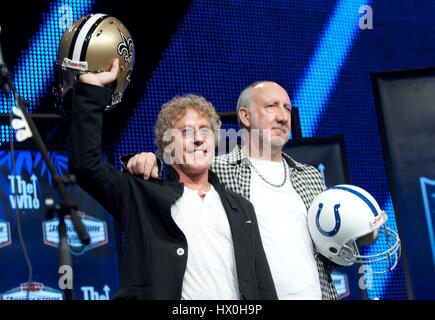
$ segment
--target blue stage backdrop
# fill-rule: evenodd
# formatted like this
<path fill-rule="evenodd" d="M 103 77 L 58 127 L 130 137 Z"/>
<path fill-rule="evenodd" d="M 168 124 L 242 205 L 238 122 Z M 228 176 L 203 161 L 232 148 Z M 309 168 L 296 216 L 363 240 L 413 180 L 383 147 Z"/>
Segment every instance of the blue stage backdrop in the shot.
<path fill-rule="evenodd" d="M 279 83 L 288 90 L 294 106 L 299 107 L 303 137 L 328 137 L 343 134 L 348 164 L 350 183 L 362 187 L 372 194 L 389 216 L 388 227 L 398 230 L 387 177 L 369 72 L 435 65 L 435 2 L 427 0 L 409 1 L 331 0 L 318 1 L 280 0 L 260 1 L 193 0 L 187 9 L 139 94 L 133 112 L 114 145 L 116 166 L 120 167 L 117 158 L 123 154 L 142 151 L 154 151 L 152 126 L 161 105 L 176 94 L 195 93 L 203 95 L 214 104 L 219 111 L 234 111 L 239 91 L 255 80 L 271 80 Z M 21 94 L 31 102 L 30 111 L 37 109 L 39 101 L 48 91 L 53 82 L 53 66 L 57 44 L 66 24 L 93 10 L 101 1 L 51 1 L 48 10 L 40 18 L 40 28 L 31 39 L 12 70 Z M 403 266 L 401 263 L 394 272 L 374 276 L 366 291 L 369 299 L 408 299 Z M 139 30 L 135 41 L 146 43 L 148 34 L 159 30 Z M 0 142 L 8 141 L 6 127 L 2 126 Z M 384 249 L 384 243 L 379 242 L 372 249 L 373 254 Z M 0 112 L 7 112 L 6 100 L 2 94 Z M 143 79 L 144 75 L 133 72 L 133 82 Z M 127 88 L 126 95 L 137 94 Z M 235 124 L 224 124 L 225 129 Z M 143 59 L 138 55 L 135 60 Z"/>
<path fill-rule="evenodd" d="M 141 151 L 154 151 L 152 127 L 161 105 L 175 95 L 191 92 L 203 95 L 213 103 L 218 111 L 234 111 L 238 95 L 242 89 L 253 81 L 262 80 L 276 81 L 288 90 L 294 106 L 299 107 L 303 137 L 327 137 L 340 134 L 344 136 L 351 184 L 358 185 L 371 193 L 390 217 L 387 226 L 397 229 L 384 163 L 371 86 L 369 72 L 383 69 L 412 67 L 431 64 L 434 58 L 433 46 L 426 37 L 435 38 L 426 32 L 426 28 L 431 28 L 435 18 L 428 13 L 434 11 L 434 5 L 427 1 L 413 4 L 388 1 L 379 2 L 347 0 L 324 1 L 193 1 L 183 19 L 179 24 L 151 77 L 147 82 L 133 115 L 115 147 L 115 159 L 122 154 Z M 403 267 L 401 263 L 398 268 L 391 273 L 372 276 L 367 292 L 369 299 L 408 299 Z M 375 253 L 386 249 L 385 243 L 380 242 L 370 250 Z M 373 15 L 373 25 L 370 26 L 369 12 Z M 418 18 L 419 22 L 407 23 Z"/>

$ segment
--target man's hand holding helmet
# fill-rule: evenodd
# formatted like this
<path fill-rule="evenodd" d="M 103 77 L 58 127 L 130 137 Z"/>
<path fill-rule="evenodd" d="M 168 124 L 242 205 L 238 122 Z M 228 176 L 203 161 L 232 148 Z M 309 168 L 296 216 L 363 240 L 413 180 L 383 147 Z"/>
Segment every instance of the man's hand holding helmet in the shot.
<path fill-rule="evenodd" d="M 79 76 L 79 80 L 82 82 L 93 85 L 103 87 L 109 86 L 111 84 L 115 81 L 118 75 L 119 71 L 119 58 L 118 60 L 117 58 L 112 61 L 112 65 L 110 70 L 105 72 L 95 73 L 87 72 L 89 73 L 84 73 Z"/>

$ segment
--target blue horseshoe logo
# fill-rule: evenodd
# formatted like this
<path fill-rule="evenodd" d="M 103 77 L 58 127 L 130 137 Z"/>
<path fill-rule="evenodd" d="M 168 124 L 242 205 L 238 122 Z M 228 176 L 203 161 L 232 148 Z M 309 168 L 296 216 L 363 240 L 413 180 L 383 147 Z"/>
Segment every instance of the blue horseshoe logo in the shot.
<path fill-rule="evenodd" d="M 319 203 L 319 207 L 318 211 L 316 215 L 316 225 L 319 231 L 322 235 L 331 237 L 335 235 L 339 231 L 341 223 L 341 218 L 338 210 L 340 206 L 340 204 L 336 204 L 334 207 L 335 225 L 335 227 L 330 231 L 325 231 L 320 225 L 319 221 L 319 217 L 323 207 L 323 203 Z"/>

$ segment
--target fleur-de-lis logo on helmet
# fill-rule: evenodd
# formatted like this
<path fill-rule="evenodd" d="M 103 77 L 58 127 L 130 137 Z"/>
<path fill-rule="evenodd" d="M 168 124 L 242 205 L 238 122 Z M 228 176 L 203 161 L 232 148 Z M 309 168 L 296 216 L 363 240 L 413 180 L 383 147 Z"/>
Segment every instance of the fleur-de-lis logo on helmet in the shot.
<path fill-rule="evenodd" d="M 120 31 L 121 37 L 123 41 L 118 44 L 117 50 L 119 55 L 122 56 L 124 55 L 124 61 L 129 63 L 132 64 L 132 60 L 134 57 L 134 46 L 133 41 L 131 38 L 127 38 L 123 33 L 124 32 Z"/>

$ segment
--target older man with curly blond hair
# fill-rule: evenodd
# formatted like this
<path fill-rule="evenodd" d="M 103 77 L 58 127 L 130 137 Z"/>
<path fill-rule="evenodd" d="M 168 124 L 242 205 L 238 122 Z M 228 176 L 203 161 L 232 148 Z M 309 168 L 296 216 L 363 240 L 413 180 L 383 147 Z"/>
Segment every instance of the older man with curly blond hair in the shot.
<path fill-rule="evenodd" d="M 82 74 L 74 84 L 74 102 L 69 139 L 69 168 L 77 177 L 78 184 L 102 204 L 119 222 L 125 233 L 125 249 L 123 253 L 120 274 L 120 286 L 115 298 L 126 299 L 277 299 L 276 292 L 263 248 L 253 207 L 250 202 L 233 192 L 226 190 L 209 168 L 214 152 L 220 123 L 213 106 L 202 97 L 193 95 L 177 96 L 163 106 L 156 123 L 155 130 L 157 147 L 167 165 L 165 178 L 146 181 L 128 173 L 121 173 L 112 166 L 101 161 L 100 155 L 103 114 L 104 107 L 111 101 L 111 90 L 107 88 L 116 78 L 119 68 L 118 60 L 114 60 L 110 72 Z"/>

